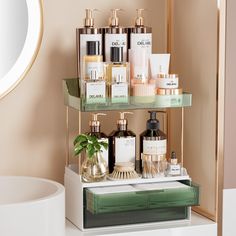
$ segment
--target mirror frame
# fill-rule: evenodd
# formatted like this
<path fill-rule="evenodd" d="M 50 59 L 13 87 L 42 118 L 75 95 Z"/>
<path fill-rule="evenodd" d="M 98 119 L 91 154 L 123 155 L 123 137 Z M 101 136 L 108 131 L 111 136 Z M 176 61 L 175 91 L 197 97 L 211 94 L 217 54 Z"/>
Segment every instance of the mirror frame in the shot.
<path fill-rule="evenodd" d="M 4 97 L 12 91 L 23 79 L 29 71 L 33 64 L 39 51 L 42 40 L 43 30 L 43 13 L 42 0 L 26 0 L 27 7 L 28 13 L 28 28 L 25 42 L 22 50 L 19 56 L 16 61 L 12 67 L 5 75 L 5 76 L 0 79 L 0 99 Z"/>

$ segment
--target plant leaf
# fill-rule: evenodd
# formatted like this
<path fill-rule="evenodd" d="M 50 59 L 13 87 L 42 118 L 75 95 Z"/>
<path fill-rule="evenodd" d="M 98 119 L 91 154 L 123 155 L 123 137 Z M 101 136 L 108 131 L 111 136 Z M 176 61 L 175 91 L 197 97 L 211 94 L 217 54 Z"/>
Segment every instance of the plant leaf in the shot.
<path fill-rule="evenodd" d="M 108 143 L 107 142 L 103 142 L 103 141 L 99 143 L 102 147 L 104 147 L 105 150 L 109 149 L 108 148 Z"/>
<path fill-rule="evenodd" d="M 89 158 L 92 158 L 95 153 L 96 152 L 94 147 L 92 145 L 90 149 L 88 149 L 87 153 Z"/>
<path fill-rule="evenodd" d="M 74 145 L 78 143 L 84 142 L 88 140 L 88 139 L 87 135 L 83 134 L 81 134 L 77 136 L 74 141 Z"/>
<path fill-rule="evenodd" d="M 77 156 L 78 155 L 83 151 L 84 147 L 78 144 L 77 144 L 74 149 L 75 155 Z"/>

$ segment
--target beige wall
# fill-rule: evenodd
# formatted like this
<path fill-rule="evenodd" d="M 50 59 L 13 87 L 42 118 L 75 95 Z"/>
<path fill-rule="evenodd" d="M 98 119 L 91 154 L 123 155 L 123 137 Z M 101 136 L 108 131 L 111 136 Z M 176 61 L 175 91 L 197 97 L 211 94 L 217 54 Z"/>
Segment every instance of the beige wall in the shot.
<path fill-rule="evenodd" d="M 166 28 L 165 19 L 166 15 L 165 6 L 165 0 L 121 0 L 117 1 L 97 0 L 96 1 L 90 0 L 83 1 L 79 0 L 64 1 L 60 0 L 52 0 L 48 1 L 44 1 L 44 33 L 42 45 L 37 58 L 32 68 L 26 77 L 15 90 L 6 97 L 0 101 L 0 129 L 1 133 L 0 138 L 0 175 L 29 175 L 49 178 L 63 182 L 63 178 L 65 161 L 65 108 L 63 104 L 62 86 L 61 79 L 67 77 L 76 77 L 75 28 L 81 26 L 84 15 L 84 9 L 88 7 L 97 8 L 103 11 L 95 14 L 99 25 L 105 25 L 108 17 L 108 9 L 113 8 L 122 8 L 127 10 L 121 13 L 121 24 L 130 25 L 133 18 L 135 9 L 139 7 L 151 10 L 146 14 L 147 24 L 154 26 L 154 52 L 164 52 L 166 47 Z M 134 127 L 140 126 L 136 123 Z"/>
<path fill-rule="evenodd" d="M 193 97 L 192 107 L 185 109 L 184 138 L 184 165 L 194 182 L 200 185 L 200 208 L 211 215 L 215 216 L 215 205 L 216 199 L 215 195 L 216 187 L 216 123 L 216 110 L 217 106 L 216 102 L 217 80 L 217 4 L 215 0 L 173 0 L 172 37 L 172 58 L 171 69 L 172 73 L 178 73 L 180 77 L 180 83 L 184 90 L 192 93 Z M 180 128 L 177 124 L 180 119 L 180 113 L 177 109 L 171 112 L 171 149 L 180 151 Z"/>
<path fill-rule="evenodd" d="M 236 6 L 236 0 L 227 0 L 227 16 L 226 39 L 226 70 L 225 93 L 225 136 L 224 159 L 224 188 L 236 188 L 236 176 L 235 172 L 236 160 L 236 153 L 234 149 L 235 148 L 236 140 L 235 136 L 236 134 L 236 91 L 235 93 L 236 85 L 236 37 L 235 22 L 236 18 L 235 14 Z"/>

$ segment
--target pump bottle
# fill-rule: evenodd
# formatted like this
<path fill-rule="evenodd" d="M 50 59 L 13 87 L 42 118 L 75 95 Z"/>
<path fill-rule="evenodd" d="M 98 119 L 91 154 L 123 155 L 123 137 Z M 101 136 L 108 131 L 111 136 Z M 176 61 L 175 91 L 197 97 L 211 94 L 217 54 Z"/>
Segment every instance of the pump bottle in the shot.
<path fill-rule="evenodd" d="M 135 23 L 134 27 L 130 28 L 130 48 L 133 52 L 134 51 L 137 49 L 144 48 L 147 50 L 147 54 L 150 55 L 151 55 L 152 51 L 152 28 L 144 25 L 144 21 L 143 12 L 145 9 L 136 9 L 137 13 L 137 15 L 135 19 Z"/>
<path fill-rule="evenodd" d="M 131 162 L 135 164 L 136 154 L 136 136 L 132 131 L 128 130 L 127 125 L 128 127 L 128 122 L 125 118 L 125 114 L 134 114 L 131 112 L 120 112 L 120 117 L 117 121 L 117 130 L 115 130 L 110 134 L 109 139 L 109 155 L 110 159 L 109 164 L 109 172 L 112 173 L 115 163 L 126 162 Z"/>
<path fill-rule="evenodd" d="M 85 27 L 76 29 L 76 34 L 77 58 L 77 73 L 78 77 L 80 77 L 82 72 L 82 64 L 83 58 L 86 54 L 86 47 L 87 41 L 99 41 L 99 44 L 102 45 L 102 29 L 100 28 L 95 28 L 94 25 L 93 11 L 95 11 L 95 9 L 86 9 L 86 16 L 84 20 L 84 26 Z"/>
<path fill-rule="evenodd" d="M 123 47 L 123 59 L 125 63 L 127 60 L 127 53 L 128 29 L 126 28 L 121 27 L 119 24 L 118 11 L 122 10 L 120 9 L 111 9 L 111 16 L 109 19 L 109 26 L 105 28 L 104 29 L 104 50 L 105 60 L 106 62 L 110 62 L 111 60 L 111 51 L 110 53 L 111 47 Z"/>
<path fill-rule="evenodd" d="M 107 142 L 108 144 L 108 136 L 102 132 L 101 131 L 101 124 L 99 120 L 98 122 L 98 116 L 104 116 L 107 114 L 101 113 L 96 113 L 92 114 L 92 119 L 89 123 L 90 128 L 90 132 L 86 133 L 89 135 L 94 136 L 100 141 Z M 109 160 L 109 159 L 108 155 L 109 151 L 103 148 L 102 149 L 102 155 L 108 166 Z"/>
<path fill-rule="evenodd" d="M 158 120 L 156 118 L 156 111 L 149 111 L 150 115 L 150 119 L 147 122 L 147 128 L 140 136 L 140 154 L 151 155 L 153 159 L 166 161 L 167 143 L 167 139 L 165 134 L 159 128 L 160 125 Z M 140 165 L 142 170 L 142 160 L 140 160 Z"/>

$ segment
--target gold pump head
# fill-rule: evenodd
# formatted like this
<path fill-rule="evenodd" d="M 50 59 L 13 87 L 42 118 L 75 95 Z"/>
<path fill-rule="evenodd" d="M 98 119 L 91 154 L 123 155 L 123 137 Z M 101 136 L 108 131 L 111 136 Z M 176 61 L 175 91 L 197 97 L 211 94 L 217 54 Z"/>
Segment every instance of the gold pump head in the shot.
<path fill-rule="evenodd" d="M 89 122 L 90 128 L 91 126 L 93 127 L 97 126 L 95 127 L 100 126 L 100 121 L 98 121 L 98 116 L 104 116 L 107 114 L 101 113 L 96 113 L 92 114 L 92 121 Z"/>
<path fill-rule="evenodd" d="M 117 125 L 127 125 L 128 121 L 127 123 L 127 119 L 125 119 L 125 114 L 133 114 L 133 112 L 120 112 L 120 118 L 121 119 L 117 120 Z"/>
<path fill-rule="evenodd" d="M 111 15 L 109 19 L 109 26 L 112 27 L 118 27 L 119 25 L 119 20 L 117 12 L 120 11 L 122 11 L 122 9 L 111 9 Z"/>
<path fill-rule="evenodd" d="M 136 9 L 137 13 L 137 15 L 135 19 L 135 25 L 136 27 L 140 27 L 144 26 L 144 22 L 143 11 L 147 9 L 143 9 L 139 8 L 141 9 Z"/>
<path fill-rule="evenodd" d="M 95 11 L 99 11 L 96 9 L 85 9 L 86 13 L 86 18 L 84 20 L 84 27 L 94 27 L 94 23 L 93 12 Z"/>

